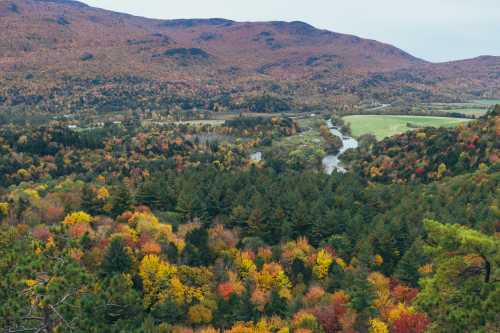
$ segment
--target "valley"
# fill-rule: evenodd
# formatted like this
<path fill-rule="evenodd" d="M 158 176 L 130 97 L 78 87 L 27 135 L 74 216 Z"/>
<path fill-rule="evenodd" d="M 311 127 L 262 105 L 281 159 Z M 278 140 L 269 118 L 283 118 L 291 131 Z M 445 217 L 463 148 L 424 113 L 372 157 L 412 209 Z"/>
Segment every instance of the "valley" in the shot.
<path fill-rule="evenodd" d="M 300 21 L 241 22 L 220 18 L 190 19 L 152 19 L 95 8 L 73 0 L 0 0 L 0 332 L 11 333 L 406 333 L 500 333 L 500 56 L 487 56 L 441 63 L 426 61 L 386 43 L 321 29 Z M 376 3 L 393 18 L 397 6 Z M 169 12 L 182 3 L 167 3 Z M 322 11 L 311 2 L 309 10 Z"/>

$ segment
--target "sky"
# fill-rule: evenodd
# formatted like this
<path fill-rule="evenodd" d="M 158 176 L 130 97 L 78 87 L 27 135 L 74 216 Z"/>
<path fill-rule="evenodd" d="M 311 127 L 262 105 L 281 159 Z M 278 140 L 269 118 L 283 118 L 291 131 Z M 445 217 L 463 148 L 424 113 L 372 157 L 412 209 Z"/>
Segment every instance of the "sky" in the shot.
<path fill-rule="evenodd" d="M 440 62 L 470 58 L 482 55 L 491 55 L 500 56 L 500 0 L 139 0 L 81 0 L 92 6 L 146 17 L 162 19 L 195 18 L 224 18 L 239 21 L 302 21 L 322 29 L 351 34 L 391 44 L 404 50 L 415 56 L 429 61 Z"/>

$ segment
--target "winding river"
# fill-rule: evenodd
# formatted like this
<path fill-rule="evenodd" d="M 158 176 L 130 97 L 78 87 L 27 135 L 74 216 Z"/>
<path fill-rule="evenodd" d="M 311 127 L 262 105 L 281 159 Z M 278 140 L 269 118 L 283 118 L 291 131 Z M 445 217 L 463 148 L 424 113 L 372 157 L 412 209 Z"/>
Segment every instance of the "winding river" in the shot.
<path fill-rule="evenodd" d="M 327 120 L 327 126 L 330 130 L 332 134 L 338 137 L 342 140 L 343 145 L 337 154 L 333 155 L 328 155 L 323 158 L 322 163 L 325 173 L 332 174 L 334 170 L 341 173 L 345 173 L 346 169 L 341 166 L 340 157 L 343 154 L 349 149 L 354 149 L 358 147 L 358 141 L 351 137 L 343 134 L 333 124 L 331 120 Z M 258 151 L 250 154 L 250 161 L 262 161 L 262 151 Z"/>
<path fill-rule="evenodd" d="M 342 140 L 343 146 L 336 155 L 327 155 L 322 161 L 324 169 L 327 174 L 331 174 L 335 170 L 342 173 L 346 173 L 346 169 L 342 167 L 339 159 L 341 155 L 345 153 L 349 149 L 354 149 L 358 147 L 358 141 L 351 137 L 343 134 L 333 125 L 331 120 L 327 120 L 327 125 L 330 130 L 332 134 L 338 137 Z"/>

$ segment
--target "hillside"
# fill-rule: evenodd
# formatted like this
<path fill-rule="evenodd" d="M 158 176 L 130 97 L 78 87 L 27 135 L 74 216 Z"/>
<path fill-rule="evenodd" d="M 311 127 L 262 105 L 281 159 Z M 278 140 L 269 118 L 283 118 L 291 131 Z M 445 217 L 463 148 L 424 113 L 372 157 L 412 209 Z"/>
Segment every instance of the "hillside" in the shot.
<path fill-rule="evenodd" d="M 432 64 L 416 58 L 395 47 L 375 41 L 318 29 L 301 22 L 236 22 L 224 19 L 154 20 L 93 8 L 75 1 L 61 0 L 11 0 L 0 2 L 0 107 L 22 109 L 32 112 L 119 111 L 130 109 L 170 109 L 176 106 L 183 108 L 251 108 L 258 103 L 262 105 L 257 111 L 280 110 L 294 108 L 322 108 L 336 104 L 346 104 L 373 97 L 388 101 L 401 98 L 426 100 L 455 99 L 468 96 L 498 96 L 500 84 L 500 57 L 491 57 L 444 64 Z"/>
<path fill-rule="evenodd" d="M 0 0 L 0 332 L 219 333 L 395 333 L 500 332 L 500 104 L 500 58 L 487 56 L 437 65 L 418 59 L 390 45 L 318 29 L 301 22 L 235 22 L 223 19 L 154 20 L 101 10 L 69 0 Z M 359 132 L 345 114 L 357 113 L 371 128 Z M 373 117 L 389 127 L 394 136 L 369 134 L 378 127 Z M 452 121 L 461 122 L 456 128 L 438 127 Z M 484 97 L 493 99 L 450 103 Z"/>
<path fill-rule="evenodd" d="M 353 153 L 350 159 L 354 159 L 353 166 L 359 174 L 371 181 L 386 182 L 409 182 L 413 183 L 428 182 L 439 180 L 446 176 L 454 176 L 481 169 L 498 163 L 500 145 L 498 139 L 500 132 L 500 106 L 497 107 L 479 121 L 462 124 L 455 128 L 439 128 L 425 127 L 387 138 L 372 145 L 366 138 L 361 140 L 363 148 Z"/>
<path fill-rule="evenodd" d="M 0 330 L 5 332 L 36 331 L 42 332 L 221 333 L 354 333 L 381 332 L 390 333 L 499 332 L 500 214 L 498 151 L 499 118 L 493 112 L 454 133 L 444 129 L 419 131 L 416 140 L 412 133 L 374 144 L 372 165 L 388 159 L 387 167 L 374 177 L 358 172 L 324 174 L 311 167 L 295 170 L 295 163 L 248 162 L 248 155 L 257 144 L 296 134 L 294 122 L 288 118 L 261 119 L 257 118 L 227 122 L 219 129 L 194 125 L 146 126 L 131 123 L 78 131 L 66 127 L 0 126 Z M 201 140 L 209 134 L 227 137 L 220 143 Z M 438 167 L 438 177 L 431 176 L 435 166 L 446 158 L 446 168 Z M 301 157 L 292 149 L 286 157 L 294 160 Z M 250 140 L 228 141 L 229 134 Z M 423 170 L 412 176 L 416 158 L 418 167 Z"/>

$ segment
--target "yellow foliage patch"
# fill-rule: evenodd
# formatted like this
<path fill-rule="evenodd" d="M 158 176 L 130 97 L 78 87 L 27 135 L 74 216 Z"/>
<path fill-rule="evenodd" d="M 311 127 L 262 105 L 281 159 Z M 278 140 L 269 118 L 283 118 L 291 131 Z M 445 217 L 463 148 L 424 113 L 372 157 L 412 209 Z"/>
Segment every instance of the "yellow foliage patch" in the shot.
<path fill-rule="evenodd" d="M 9 204 L 5 202 L 0 202 L 0 216 L 7 216 L 8 214 L 9 208 Z"/>
<path fill-rule="evenodd" d="M 97 190 L 97 198 L 100 200 L 107 200 L 109 198 L 110 194 L 106 187 L 102 187 Z"/>
<path fill-rule="evenodd" d="M 410 314 L 414 313 L 414 308 L 412 307 L 408 307 L 404 304 L 403 303 L 399 303 L 399 304 L 395 306 L 389 310 L 388 318 L 391 323 L 393 323 L 398 319 L 404 314 Z"/>
<path fill-rule="evenodd" d="M 317 253 L 316 262 L 313 268 L 313 273 L 316 278 L 320 280 L 324 279 L 328 274 L 328 271 L 330 267 L 333 262 L 333 256 L 327 251 L 323 249 L 322 249 Z"/>
<path fill-rule="evenodd" d="M 62 223 L 66 225 L 71 225 L 79 223 L 90 223 L 94 221 L 93 217 L 85 212 L 81 211 L 77 212 L 75 212 L 67 215 Z"/>
<path fill-rule="evenodd" d="M 145 306 L 148 307 L 165 298 L 164 294 L 165 288 L 169 285 L 172 278 L 177 271 L 176 267 L 167 263 L 162 261 L 157 255 L 146 255 L 141 261 L 139 269 L 139 274 L 142 279 L 145 296 L 144 299 Z"/>
<path fill-rule="evenodd" d="M 379 266 L 383 264 L 384 261 L 382 256 L 377 254 L 376 256 L 375 254 L 374 261 L 375 265 Z"/>
<path fill-rule="evenodd" d="M 375 319 L 370 320 L 370 325 L 369 332 L 372 333 L 388 333 L 389 331 L 388 327 L 384 322 L 377 318 Z"/>

